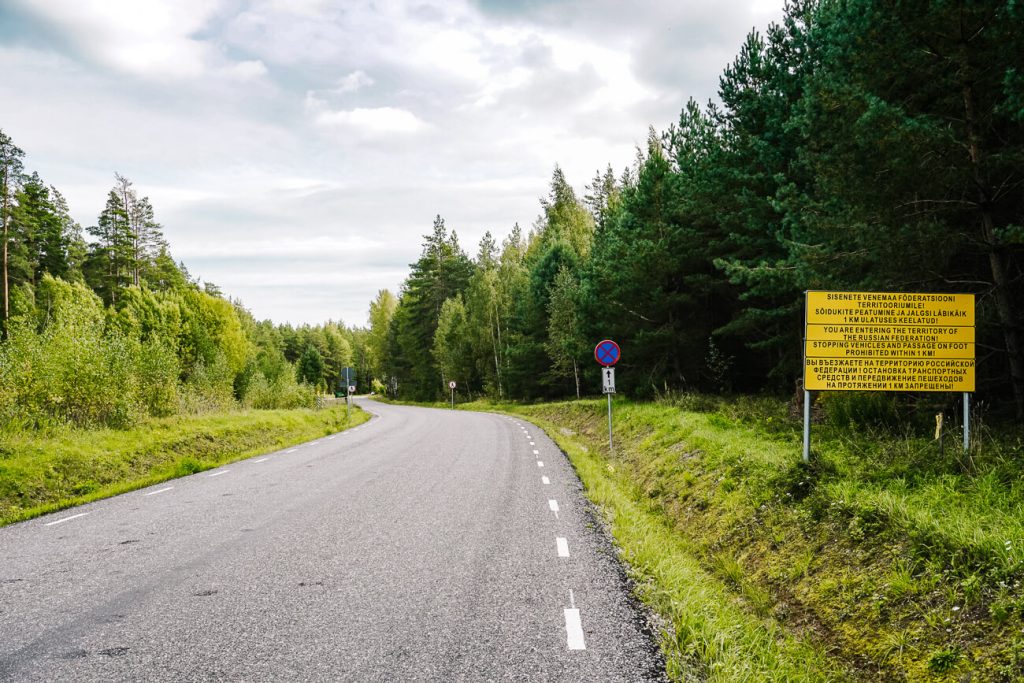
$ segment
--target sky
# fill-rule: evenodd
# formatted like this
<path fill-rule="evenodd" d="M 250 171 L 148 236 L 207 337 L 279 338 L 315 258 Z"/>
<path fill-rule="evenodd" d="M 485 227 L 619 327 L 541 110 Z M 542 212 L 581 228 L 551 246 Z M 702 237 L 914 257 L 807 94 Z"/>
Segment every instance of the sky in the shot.
<path fill-rule="evenodd" d="M 516 222 L 527 231 L 537 218 L 557 163 L 580 195 L 596 172 L 611 165 L 617 173 L 631 164 L 651 125 L 659 132 L 675 121 L 689 97 L 703 103 L 715 98 L 720 73 L 734 59 L 746 34 L 782 18 L 782 0 L 660 0 L 629 2 L 618 0 L 377 0 L 2 0 L 0 9 L 0 126 L 26 154 L 25 166 L 62 191 L 82 228 L 95 224 L 117 172 L 133 181 L 140 196 L 149 196 L 175 258 L 183 261 L 193 276 L 215 284 L 259 318 L 304 325 L 337 320 L 364 326 L 369 303 L 383 287 L 397 293 L 438 214 L 472 256 L 487 229 L 501 242 Z"/>

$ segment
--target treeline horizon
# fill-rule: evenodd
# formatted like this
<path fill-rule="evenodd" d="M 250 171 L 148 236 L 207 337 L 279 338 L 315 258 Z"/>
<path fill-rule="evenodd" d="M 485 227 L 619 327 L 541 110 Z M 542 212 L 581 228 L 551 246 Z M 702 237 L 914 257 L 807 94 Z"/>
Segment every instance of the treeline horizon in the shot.
<path fill-rule="evenodd" d="M 261 321 L 174 261 L 151 203 L 118 174 L 95 225 L 81 230 L 58 190 L 23 168 L 24 151 L 0 131 L 0 216 L 3 232 L 3 312 L 0 348 L 0 420 L 17 425 L 117 426 L 154 416 L 228 408 L 312 405 L 316 392 L 338 388 L 342 367 L 357 366 L 360 387 L 420 401 L 441 398 L 455 379 L 462 394 L 524 400 L 592 394 L 601 391 L 591 349 L 601 338 L 613 338 L 624 348 L 617 385 L 631 396 L 647 397 L 681 391 L 793 393 L 799 389 L 804 290 L 945 291 L 977 294 L 978 398 L 1024 416 L 1024 353 L 1021 342 L 1024 293 L 1024 83 L 1024 6 L 1012 2 L 940 3 L 885 0 L 803 0 L 787 4 L 782 22 L 750 34 L 720 78 L 719 103 L 686 102 L 677 121 L 662 132 L 652 129 L 629 169 L 601 169 L 578 195 L 557 165 L 536 222 L 525 231 L 516 225 L 500 243 L 488 232 L 470 256 L 439 214 L 398 295 L 383 289 L 370 305 L 368 329 L 336 323 L 296 327 Z"/>
<path fill-rule="evenodd" d="M 432 400 L 446 395 L 448 379 L 471 395 L 528 400 L 598 393 L 601 387 L 591 351 L 598 340 L 611 337 L 623 347 L 617 385 L 631 395 L 642 397 L 677 391 L 795 393 L 801 377 L 804 291 L 809 290 L 914 291 L 977 294 L 977 394 L 983 401 L 1024 418 L 1024 351 L 1021 342 L 1024 295 L 1024 61 L 1024 5 L 1011 2 L 897 2 L 893 0 L 801 0 L 787 3 L 782 22 L 749 35 L 720 79 L 719 104 L 687 101 L 677 122 L 660 132 L 650 129 L 645 147 L 625 171 L 600 170 L 579 197 L 557 165 L 538 220 L 526 233 L 517 225 L 499 245 L 488 232 L 470 257 L 439 215 L 397 297 L 384 289 L 371 304 L 369 340 L 376 385 L 407 399 Z"/>
<path fill-rule="evenodd" d="M 24 168 L 24 152 L 0 129 L 0 221 L 3 247 L 0 270 L 3 308 L 0 320 L 0 430 L 59 427 L 126 428 L 152 417 L 206 413 L 242 408 L 264 409 L 314 407 L 317 394 L 339 385 L 343 368 L 356 364 L 367 375 L 366 331 L 338 322 L 296 326 L 256 320 L 240 302 L 226 298 L 216 285 L 193 278 L 183 263 L 174 261 L 150 200 L 137 192 L 131 180 L 118 174 L 95 224 L 84 229 L 71 218 L 69 207 L 58 189 Z"/>

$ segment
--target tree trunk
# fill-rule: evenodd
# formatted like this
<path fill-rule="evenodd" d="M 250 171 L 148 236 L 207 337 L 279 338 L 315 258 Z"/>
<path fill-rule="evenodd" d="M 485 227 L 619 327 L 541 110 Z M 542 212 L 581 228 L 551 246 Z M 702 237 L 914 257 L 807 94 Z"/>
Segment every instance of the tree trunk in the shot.
<path fill-rule="evenodd" d="M 1002 256 L 996 244 L 994 223 L 991 204 L 991 196 L 982 171 L 983 163 L 969 62 L 964 49 L 960 56 L 960 72 L 967 138 L 972 178 L 976 186 L 982 231 L 982 240 L 987 248 L 997 312 L 1003 332 L 1010 369 L 1010 378 L 1014 396 L 1017 419 L 1024 419 L 1024 364 L 1017 332 L 1017 317 L 1016 306 L 1008 290 L 1009 281 Z"/>
<path fill-rule="evenodd" d="M 501 383 L 500 366 L 498 352 L 498 342 L 495 335 L 495 324 L 489 324 L 489 332 L 491 337 L 496 376 L 496 380 L 500 401 L 502 398 L 502 390 Z"/>
<path fill-rule="evenodd" d="M 0 193 L 2 193 L 2 203 L 0 203 L 0 222 L 2 222 L 2 272 L 3 312 L 2 328 L 0 332 L 0 339 L 6 340 L 8 336 L 8 326 L 10 314 L 9 303 L 9 278 L 8 273 L 9 255 L 8 250 L 9 228 L 8 216 L 10 207 L 9 193 L 10 171 L 6 164 L 3 171 L 3 177 L 0 183 Z"/>
<path fill-rule="evenodd" d="M 496 310 L 495 315 L 496 322 L 495 326 L 497 334 L 497 340 L 496 363 L 501 354 L 502 345 L 501 338 L 500 315 Z M 503 399 L 503 390 L 500 369 L 498 372 L 498 379 L 499 399 Z"/>
<path fill-rule="evenodd" d="M 0 339 L 6 340 L 8 333 L 8 324 L 10 315 L 9 310 L 9 291 L 8 268 L 8 239 L 7 200 L 5 196 L 3 203 L 2 224 L 3 222 L 2 233 L 2 267 L 3 313 L 2 330 L 0 330 Z"/>
<path fill-rule="evenodd" d="M 581 398 L 580 389 L 580 384 L 578 368 L 577 360 L 573 357 L 573 365 L 575 382 L 576 392 L 576 396 L 578 400 Z"/>

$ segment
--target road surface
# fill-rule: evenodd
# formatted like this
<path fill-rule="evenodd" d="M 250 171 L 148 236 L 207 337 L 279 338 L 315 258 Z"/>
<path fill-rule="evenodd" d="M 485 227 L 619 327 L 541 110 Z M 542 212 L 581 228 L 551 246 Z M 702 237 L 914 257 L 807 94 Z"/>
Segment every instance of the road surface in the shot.
<path fill-rule="evenodd" d="M 375 418 L 359 428 L 152 487 L 0 529 L 0 680 L 52 680 L 595 681 L 660 681 L 664 667 L 642 615 L 629 595 L 622 571 L 571 467 L 552 441 L 526 421 L 496 415 L 365 403 Z"/>

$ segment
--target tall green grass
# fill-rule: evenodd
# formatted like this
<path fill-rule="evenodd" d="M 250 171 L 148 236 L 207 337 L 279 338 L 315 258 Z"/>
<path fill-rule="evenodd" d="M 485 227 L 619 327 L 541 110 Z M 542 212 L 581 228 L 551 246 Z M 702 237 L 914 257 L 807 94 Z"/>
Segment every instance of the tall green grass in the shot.
<path fill-rule="evenodd" d="M 810 641 L 788 632 L 767 616 L 761 615 L 725 587 L 725 583 L 702 567 L 689 542 L 674 531 L 668 520 L 645 504 L 647 496 L 603 456 L 563 433 L 559 423 L 537 418 L 538 411 L 530 410 L 529 415 L 552 436 L 568 454 L 587 491 L 587 496 L 604 511 L 612 532 L 623 553 L 642 600 L 667 620 L 660 638 L 667 662 L 667 673 L 675 680 L 705 680 L 722 682 L 817 681 L 844 680 L 845 674 Z M 635 423 L 632 419 L 622 426 L 629 432 Z"/>
<path fill-rule="evenodd" d="M 0 524 L 7 524 L 104 497 L 111 496 L 343 430 L 369 420 L 369 415 L 355 406 L 348 421 L 344 407 L 339 404 L 322 409 L 253 410 L 153 419 L 126 430 L 57 428 L 29 431 L 7 428 L 0 431 Z"/>
<path fill-rule="evenodd" d="M 714 680 L 942 680 L 1007 681 L 1024 679 L 1024 571 L 1018 555 L 1024 543 L 1024 455 L 1019 434 L 984 429 L 968 458 L 947 443 L 944 454 L 919 425 L 903 423 L 888 403 L 843 400 L 839 417 L 815 426 L 812 464 L 801 463 L 801 426 L 781 400 L 745 397 L 733 399 L 689 395 L 640 404 L 617 398 L 614 410 L 616 449 L 608 452 L 605 402 L 596 400 L 529 405 L 479 403 L 465 407 L 511 411 L 538 422 L 567 451 L 591 497 L 607 511 L 615 536 L 636 576 L 641 597 L 667 621 L 663 642 L 674 678 L 685 681 L 695 671 Z"/>

